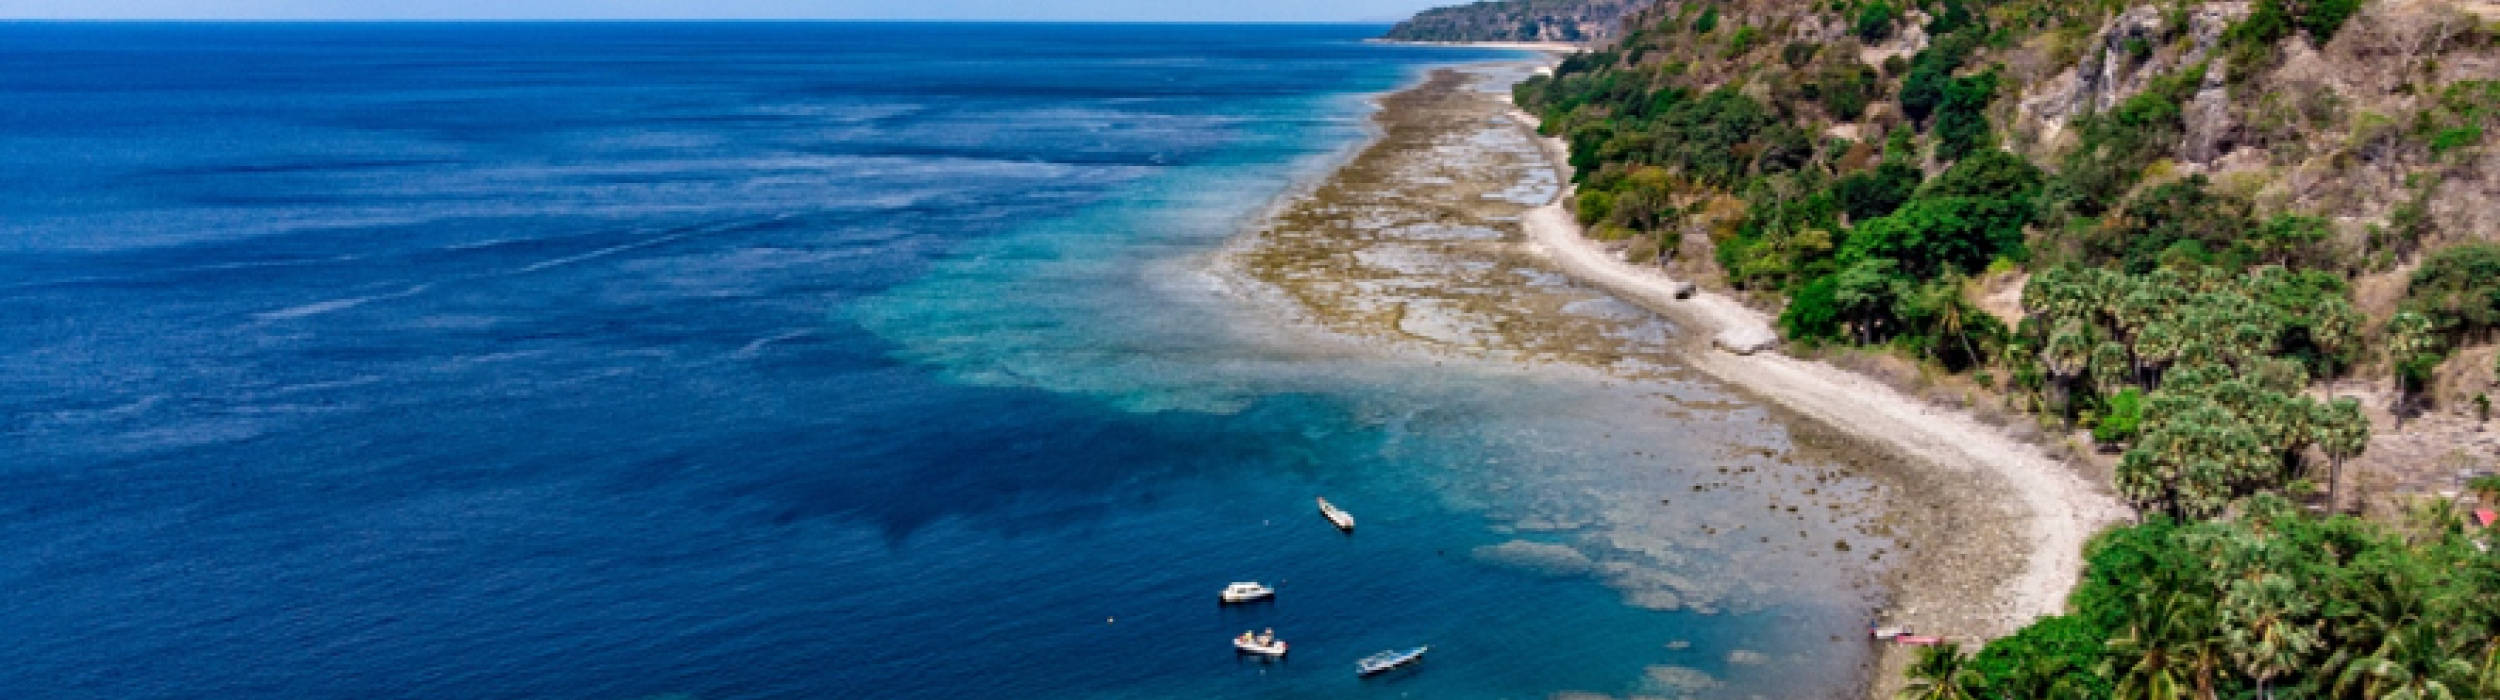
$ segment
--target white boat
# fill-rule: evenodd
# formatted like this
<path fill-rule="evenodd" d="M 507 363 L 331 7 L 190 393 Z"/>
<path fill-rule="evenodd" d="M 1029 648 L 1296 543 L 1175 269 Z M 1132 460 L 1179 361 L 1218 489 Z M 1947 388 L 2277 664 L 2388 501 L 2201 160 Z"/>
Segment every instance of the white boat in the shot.
<path fill-rule="evenodd" d="M 1222 603 L 1244 603 L 1268 599 L 1274 596 L 1274 589 L 1256 582 L 1232 582 L 1218 595 Z"/>
<path fill-rule="evenodd" d="M 1234 645 L 1238 653 L 1270 657 L 1282 657 L 1287 653 L 1288 643 L 1274 637 L 1272 633 L 1254 636 L 1246 632 L 1234 640 Z"/>
<path fill-rule="evenodd" d="M 1429 646 L 1420 646 L 1411 649 L 1385 651 L 1360 659 L 1357 664 L 1358 676 L 1370 676 L 1417 663 L 1428 650 Z"/>
<path fill-rule="evenodd" d="M 1355 526 L 1355 519 L 1349 512 L 1337 507 L 1322 497 L 1316 499 L 1318 507 L 1322 515 L 1339 529 L 1343 531 L 1351 532 Z"/>

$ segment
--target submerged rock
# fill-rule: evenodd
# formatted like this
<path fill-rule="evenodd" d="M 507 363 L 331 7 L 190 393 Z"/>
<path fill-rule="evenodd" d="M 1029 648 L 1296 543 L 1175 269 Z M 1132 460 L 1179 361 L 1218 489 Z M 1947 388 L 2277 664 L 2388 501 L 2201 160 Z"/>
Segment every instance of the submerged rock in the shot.
<path fill-rule="evenodd" d="M 1470 554 L 1479 561 L 1548 575 L 1563 576 L 1582 574 L 1591 570 L 1595 564 L 1587 555 L 1567 545 L 1523 540 L 1513 540 L 1505 543 L 1476 547 Z"/>

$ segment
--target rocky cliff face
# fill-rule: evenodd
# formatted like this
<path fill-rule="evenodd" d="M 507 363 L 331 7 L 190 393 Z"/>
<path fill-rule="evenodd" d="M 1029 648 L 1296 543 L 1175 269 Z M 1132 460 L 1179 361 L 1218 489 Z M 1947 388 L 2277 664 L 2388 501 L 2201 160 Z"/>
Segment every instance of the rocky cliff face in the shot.
<path fill-rule="evenodd" d="M 1383 38 L 1406 41 L 1457 42 L 1553 42 L 1601 44 L 1618 38 L 1623 17 L 1645 2 L 1637 0 L 1497 0 L 1428 10 L 1392 28 Z"/>
<path fill-rule="evenodd" d="M 2022 88 L 2013 127 L 2016 142 L 2038 144 L 2052 148 L 2060 146 L 2064 130 L 2080 115 L 2116 108 L 2120 100 L 2143 91 L 2153 79 L 2197 64 L 2208 65 L 2205 80 L 2190 109 L 2190 141 L 2182 150 L 2203 155 L 2198 161 L 2210 161 L 2226 128 L 2229 115 L 2220 109 L 2221 87 L 2227 84 L 2228 66 L 2207 64 L 2227 27 L 2247 16 L 2249 9 L 2246 2 L 2216 2 L 2185 8 L 2174 13 L 2160 6 L 2145 5 L 2126 10 L 2113 18 L 2088 42 L 2082 56 L 2070 69 Z"/>

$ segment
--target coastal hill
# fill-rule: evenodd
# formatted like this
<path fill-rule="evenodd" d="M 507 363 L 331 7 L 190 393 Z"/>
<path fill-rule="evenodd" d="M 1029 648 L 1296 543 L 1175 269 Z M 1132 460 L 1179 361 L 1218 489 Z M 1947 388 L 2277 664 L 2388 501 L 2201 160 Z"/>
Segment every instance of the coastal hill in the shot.
<path fill-rule="evenodd" d="M 2064 614 L 2045 618 L 1965 659 L 1950 647 L 1923 655 L 1914 672 L 1925 697 L 2387 697 L 2500 697 L 2500 539 L 2473 511 L 2496 507 L 2500 440 L 2485 432 L 2500 374 L 2500 3 L 2432 0 L 2288 0 L 2076 3 L 2053 0 L 1663 0 L 1643 4 L 1624 23 L 1625 34 L 1516 87 L 1514 100 L 1569 146 L 1577 221 L 1620 255 L 1775 315 L 1789 353 L 1855 368 L 2026 432 L 2132 504 L 2149 521 L 2105 534 L 2085 552 L 2086 571 Z"/>
<path fill-rule="evenodd" d="M 1394 26 L 1383 38 L 1392 40 L 1434 42 L 1534 42 L 1601 43 L 1617 39 L 1623 18 L 1642 4 L 1639 0 L 1491 0 L 1470 4 L 1427 10 Z"/>

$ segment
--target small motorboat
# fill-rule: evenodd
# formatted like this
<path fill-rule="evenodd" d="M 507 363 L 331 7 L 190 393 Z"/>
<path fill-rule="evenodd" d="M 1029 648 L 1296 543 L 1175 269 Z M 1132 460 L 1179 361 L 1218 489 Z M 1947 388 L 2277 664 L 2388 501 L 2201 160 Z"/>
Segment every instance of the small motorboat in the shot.
<path fill-rule="evenodd" d="M 1232 582 L 1219 595 L 1220 603 L 1235 604 L 1271 599 L 1275 593 L 1275 589 L 1256 582 Z"/>
<path fill-rule="evenodd" d="M 1933 646 L 1941 644 L 1944 640 L 1937 636 L 1903 634 L 1893 638 L 1894 642 L 1901 645 L 1918 646 Z"/>
<path fill-rule="evenodd" d="M 1912 629 L 1904 624 L 1897 626 L 1878 626 L 1869 628 L 1871 638 L 1877 641 L 1892 641 L 1901 636 L 1913 634 Z"/>
<path fill-rule="evenodd" d="M 1321 514 L 1341 531 L 1351 532 L 1355 526 L 1355 519 L 1351 514 L 1321 497 L 1316 499 Z"/>
<path fill-rule="evenodd" d="M 1367 677 L 1418 663 L 1430 647 L 1419 646 L 1411 649 L 1385 651 L 1365 657 L 1357 662 L 1358 677 Z"/>
<path fill-rule="evenodd" d="M 1275 637 L 1271 629 L 1262 634 L 1254 635 L 1246 631 L 1234 639 L 1233 643 L 1238 653 L 1275 658 L 1284 656 L 1287 652 L 1288 645 L 1283 641 Z"/>

